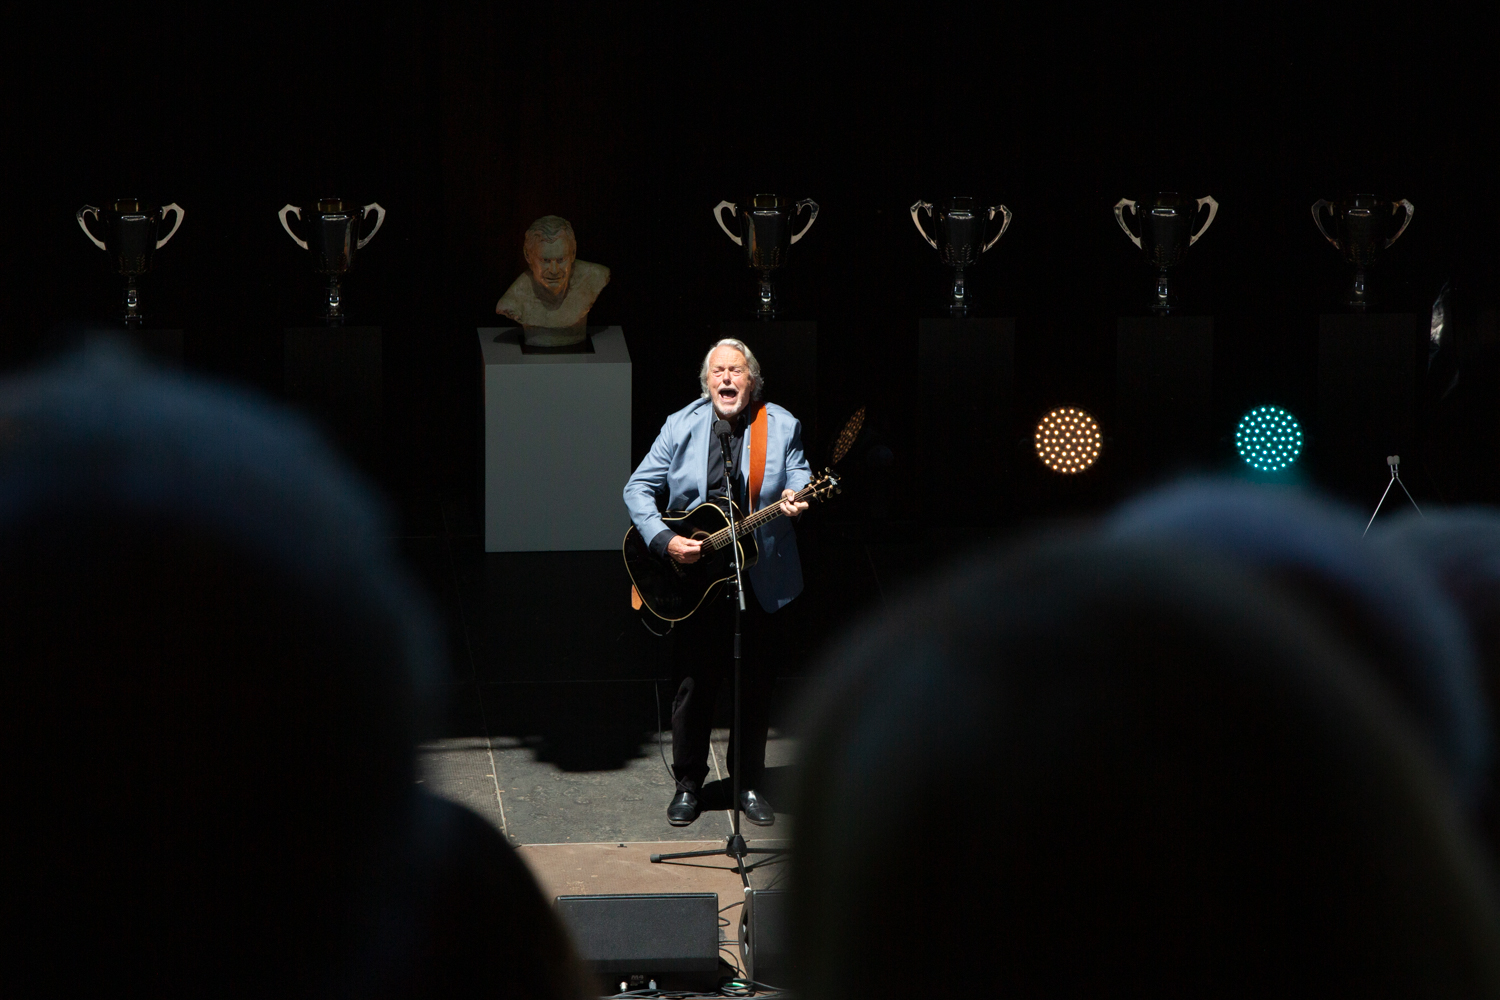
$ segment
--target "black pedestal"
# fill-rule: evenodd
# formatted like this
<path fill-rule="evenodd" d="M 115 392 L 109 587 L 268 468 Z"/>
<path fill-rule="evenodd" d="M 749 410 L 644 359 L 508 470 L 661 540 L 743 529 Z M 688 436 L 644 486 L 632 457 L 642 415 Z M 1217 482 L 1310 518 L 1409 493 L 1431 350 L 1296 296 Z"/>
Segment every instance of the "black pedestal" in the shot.
<path fill-rule="evenodd" d="M 1124 474 L 1132 479 L 1157 478 L 1210 462 L 1214 436 L 1212 401 L 1213 367 L 1213 319 L 1209 317 L 1123 317 L 1117 321 L 1116 418 L 1115 440 Z"/>
<path fill-rule="evenodd" d="M 1404 472 L 1409 470 L 1417 430 L 1418 392 L 1425 363 L 1429 318 L 1418 314 L 1339 314 L 1320 316 L 1318 352 L 1318 423 L 1316 429 L 1316 467 L 1325 485 L 1355 502 L 1373 504 L 1390 479 L 1385 456 L 1402 455 Z"/>
<path fill-rule="evenodd" d="M 79 326 L 58 328 L 44 336 L 38 350 L 43 357 L 77 349 L 94 338 L 107 338 L 126 342 L 143 358 L 149 362 L 163 367 L 182 368 L 184 357 L 184 335 L 181 329 L 156 329 L 132 330 L 119 325 L 104 327 Z"/>
<path fill-rule="evenodd" d="M 981 494 L 989 498 L 975 504 L 977 516 L 993 510 L 1011 457 L 1014 387 L 1015 319 L 923 319 L 918 322 L 917 475 L 944 495 Z"/>
<path fill-rule="evenodd" d="M 802 423 L 804 448 L 810 451 L 820 441 L 817 417 L 817 323 L 809 321 L 738 321 L 720 323 L 718 337 L 740 339 L 751 349 L 760 363 L 766 383 L 766 399 L 785 407 Z"/>
<path fill-rule="evenodd" d="M 285 389 L 288 400 L 319 423 L 338 447 L 368 473 L 379 474 L 382 452 L 383 373 L 382 368 L 382 330 L 378 327 L 311 327 L 286 329 L 284 339 Z"/>
<path fill-rule="evenodd" d="M 125 336 L 142 355 L 154 363 L 166 367 L 179 368 L 183 366 L 184 350 L 184 335 L 181 329 L 144 329 L 125 332 Z"/>

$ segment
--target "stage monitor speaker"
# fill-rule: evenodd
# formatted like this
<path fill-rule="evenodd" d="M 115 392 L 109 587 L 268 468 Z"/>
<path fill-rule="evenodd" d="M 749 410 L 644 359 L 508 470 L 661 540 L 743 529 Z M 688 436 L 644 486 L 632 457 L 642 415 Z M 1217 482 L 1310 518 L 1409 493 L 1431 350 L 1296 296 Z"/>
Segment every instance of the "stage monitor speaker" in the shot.
<path fill-rule="evenodd" d="M 755 982 L 784 989 L 788 981 L 789 937 L 787 925 L 788 915 L 787 893 L 783 890 L 749 890 L 743 906 L 739 933 L 741 964 L 746 976 Z"/>
<path fill-rule="evenodd" d="M 643 986 L 651 980 L 681 983 L 685 980 L 702 980 L 711 986 L 719 970 L 718 894 L 714 893 L 679 893 L 671 894 L 574 895 L 556 897 L 555 910 L 570 931 L 579 956 L 590 970 L 613 987 L 621 982 Z"/>

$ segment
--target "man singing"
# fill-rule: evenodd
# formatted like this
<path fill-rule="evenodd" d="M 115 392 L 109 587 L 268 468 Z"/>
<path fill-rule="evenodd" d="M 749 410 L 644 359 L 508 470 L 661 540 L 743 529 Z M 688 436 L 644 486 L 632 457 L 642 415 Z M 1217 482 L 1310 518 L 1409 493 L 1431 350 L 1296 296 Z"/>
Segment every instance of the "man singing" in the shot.
<path fill-rule="evenodd" d="M 732 496 L 741 515 L 779 502 L 787 516 L 799 515 L 809 504 L 790 499 L 811 480 L 803 450 L 800 422 L 784 408 L 762 401 L 763 378 L 755 355 L 739 340 L 723 339 L 708 352 L 699 373 L 702 397 L 668 417 L 653 445 L 624 488 L 624 499 L 634 525 L 655 553 L 687 565 L 700 559 L 700 543 L 671 531 L 659 515 L 662 510 L 689 510 L 704 502 Z M 803 588 L 793 524 L 779 517 L 756 531 L 759 560 L 744 573 L 746 610 L 742 619 L 741 732 L 731 732 L 728 761 L 733 769 L 737 744 L 741 744 L 741 807 L 748 821 L 766 827 L 776 819 L 771 804 L 756 789 L 763 772 L 770 696 L 774 682 L 773 652 L 764 643 L 767 617 L 794 599 Z M 670 824 L 685 827 L 702 811 L 699 798 L 706 775 L 713 711 L 721 683 L 733 684 L 733 604 L 721 594 L 676 625 L 672 661 L 676 692 L 672 707 L 673 770 L 677 789 L 667 811 Z M 721 446 L 712 429 L 720 418 L 730 423 L 731 472 L 727 478 Z M 759 484 L 755 496 L 747 499 L 749 484 Z"/>

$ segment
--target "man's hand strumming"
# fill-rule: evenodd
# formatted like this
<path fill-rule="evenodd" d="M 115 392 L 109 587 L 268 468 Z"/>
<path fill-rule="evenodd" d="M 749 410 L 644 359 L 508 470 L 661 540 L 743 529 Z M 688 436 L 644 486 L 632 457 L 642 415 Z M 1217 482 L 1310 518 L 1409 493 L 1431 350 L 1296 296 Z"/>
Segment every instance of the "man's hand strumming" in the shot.
<path fill-rule="evenodd" d="M 683 564 L 690 564 L 695 562 L 701 557 L 701 545 L 699 541 L 678 535 L 671 539 L 667 547 L 667 554 L 673 561 Z"/>

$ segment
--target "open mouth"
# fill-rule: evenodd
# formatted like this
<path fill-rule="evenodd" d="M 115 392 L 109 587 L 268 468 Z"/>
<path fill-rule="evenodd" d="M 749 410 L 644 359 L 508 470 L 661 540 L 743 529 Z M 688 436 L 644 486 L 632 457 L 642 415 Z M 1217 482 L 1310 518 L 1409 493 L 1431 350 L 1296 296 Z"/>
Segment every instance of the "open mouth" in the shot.
<path fill-rule="evenodd" d="M 737 398 L 738 393 L 736 389 L 732 387 L 723 387 L 718 390 L 718 398 L 724 402 L 731 402 Z"/>

